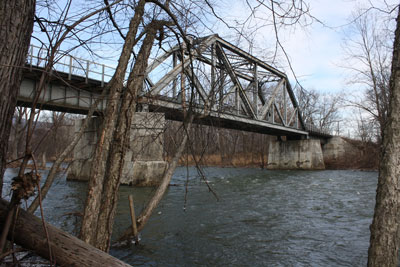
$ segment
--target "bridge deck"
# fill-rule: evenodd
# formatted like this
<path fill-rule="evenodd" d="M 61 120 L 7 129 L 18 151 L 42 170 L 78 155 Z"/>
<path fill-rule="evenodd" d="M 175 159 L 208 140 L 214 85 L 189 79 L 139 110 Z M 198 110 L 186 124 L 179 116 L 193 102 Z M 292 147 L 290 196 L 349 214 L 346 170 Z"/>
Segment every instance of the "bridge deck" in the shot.
<path fill-rule="evenodd" d="M 233 129 L 299 138 L 310 136 L 326 137 L 330 135 L 314 129 L 309 130 L 302 118 L 301 111 L 287 77 L 285 74 L 215 35 L 193 40 L 190 49 L 175 47 L 166 49 L 164 54 L 156 56 L 146 69 L 146 80 L 142 93 L 139 98 L 139 104 L 147 110 L 155 112 L 164 112 L 167 119 L 182 120 L 184 110 L 190 105 L 199 116 L 195 122 L 204 124 Z M 93 62 L 63 54 L 54 66 L 46 87 L 40 92 L 39 100 L 40 108 L 51 110 L 85 114 L 96 101 L 112 76 L 113 68 Z M 31 106 L 47 57 L 43 49 L 32 46 L 27 61 L 27 65 L 18 98 L 18 105 Z M 98 101 L 96 113 L 103 113 L 107 104 L 107 98 Z M 33 51 L 38 48 L 37 56 Z"/>
<path fill-rule="evenodd" d="M 103 89 L 101 86 L 101 81 L 90 79 L 86 82 L 84 77 L 73 75 L 68 81 L 68 73 L 58 72 L 53 74 L 50 83 L 43 96 L 39 101 L 40 107 L 46 110 L 57 111 L 80 114 L 87 114 L 90 107 L 96 100 Z M 308 132 L 294 128 L 290 128 L 260 120 L 252 119 L 235 114 L 218 110 L 211 110 L 207 116 L 202 116 L 195 119 L 195 123 L 245 131 L 284 136 L 307 136 Z M 182 104 L 173 99 L 159 99 L 142 97 L 139 103 L 148 105 L 149 111 L 165 113 L 167 119 L 181 121 L 183 117 Z M 23 106 L 31 106 L 36 84 L 43 70 L 42 68 L 33 67 L 31 70 L 27 68 L 24 73 L 24 78 L 20 90 L 18 98 L 18 105 Z M 95 113 L 100 114 L 105 110 L 107 100 L 103 100 L 99 105 Z M 201 114 L 205 108 L 198 105 L 193 109 Z"/>

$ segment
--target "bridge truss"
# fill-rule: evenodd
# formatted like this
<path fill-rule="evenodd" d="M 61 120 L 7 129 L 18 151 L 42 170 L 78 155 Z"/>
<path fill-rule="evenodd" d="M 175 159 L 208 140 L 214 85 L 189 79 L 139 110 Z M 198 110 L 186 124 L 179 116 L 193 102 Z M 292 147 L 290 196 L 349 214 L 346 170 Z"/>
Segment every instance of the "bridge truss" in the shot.
<path fill-rule="evenodd" d="M 150 63 L 146 71 L 146 80 L 138 101 L 140 105 L 144 110 L 164 112 L 167 119 L 182 120 L 184 111 L 191 107 L 198 115 L 197 122 L 222 127 L 278 135 L 284 135 L 297 138 L 306 137 L 309 133 L 303 120 L 298 103 L 286 75 L 273 67 L 215 35 L 191 40 L 190 50 L 184 46 L 175 46 L 158 57 Z M 113 68 L 100 64 L 62 54 L 54 67 L 53 77 L 47 89 L 42 94 L 39 101 L 45 109 L 83 113 L 87 111 L 90 106 L 98 97 L 102 89 L 112 76 Z M 45 61 L 45 57 L 41 58 L 39 54 L 31 52 L 27 61 L 30 70 L 25 72 L 18 100 L 20 105 L 28 105 L 35 94 L 35 81 Z M 106 99 L 98 104 L 98 113 L 105 109 L 106 104 Z"/>
<path fill-rule="evenodd" d="M 238 121 L 247 122 L 248 126 L 257 128 L 255 124 L 268 125 L 269 131 L 279 131 L 284 127 L 286 132 L 290 131 L 297 134 L 306 130 L 296 98 L 285 74 L 246 52 L 215 35 L 193 40 L 190 51 L 178 46 L 174 47 L 160 56 L 152 62 L 147 69 L 146 85 L 142 96 L 142 102 L 154 106 L 153 109 L 162 109 L 178 110 L 178 106 L 185 108 L 192 105 L 199 113 L 202 109 L 204 116 L 214 117 L 214 121 L 224 122 L 224 126 L 229 128 L 229 124 L 236 126 Z"/>

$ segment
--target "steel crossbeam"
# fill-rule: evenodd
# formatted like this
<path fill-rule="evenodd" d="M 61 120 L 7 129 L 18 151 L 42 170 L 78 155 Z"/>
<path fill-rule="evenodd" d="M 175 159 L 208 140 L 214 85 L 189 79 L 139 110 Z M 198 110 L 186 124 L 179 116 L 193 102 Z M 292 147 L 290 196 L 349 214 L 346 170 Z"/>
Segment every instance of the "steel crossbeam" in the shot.
<path fill-rule="evenodd" d="M 213 118 L 219 116 L 233 125 L 247 123 L 259 129 L 262 125 L 270 127 L 272 132 L 285 132 L 281 129 L 285 129 L 289 133 L 307 135 L 306 127 L 302 118 L 300 109 L 287 77 L 284 73 L 215 35 L 195 39 L 189 44 L 181 46 L 176 45 L 156 57 L 148 66 L 145 73 L 147 82 L 147 86 L 140 97 L 142 105 L 146 101 L 155 109 L 154 103 L 159 103 L 159 109 L 171 112 L 176 109 L 174 117 L 179 113 L 179 109 L 192 105 L 204 115 L 212 114 Z M 52 93 L 51 88 L 63 88 L 65 97 L 85 95 L 91 97 L 83 101 L 92 103 L 97 96 L 100 88 L 106 84 L 104 68 L 111 69 L 103 64 L 95 75 L 100 75 L 101 79 L 93 79 L 91 69 L 95 68 L 87 61 L 79 64 L 86 67 L 82 75 L 72 75 L 75 66 L 71 65 L 77 60 L 69 57 L 70 66 L 65 65 L 67 80 L 80 80 L 71 88 L 51 86 L 44 99 L 46 99 L 45 107 L 50 107 L 53 101 L 58 109 L 63 105 L 68 106 L 67 110 L 87 109 L 88 104 L 82 105 L 82 101 L 52 99 L 52 94 L 62 98 L 61 94 L 56 92 Z M 28 86 L 24 86 L 21 91 L 20 102 L 29 103 L 29 95 L 33 93 L 33 89 Z M 37 67 L 41 67 L 42 58 L 36 60 L 31 52 L 28 62 L 31 70 L 37 60 Z M 106 99 L 99 108 L 99 113 L 106 104 Z M 88 85 L 96 83 L 95 87 Z M 233 122 L 236 117 L 237 123 Z M 77 103 L 76 108 L 73 103 Z"/>

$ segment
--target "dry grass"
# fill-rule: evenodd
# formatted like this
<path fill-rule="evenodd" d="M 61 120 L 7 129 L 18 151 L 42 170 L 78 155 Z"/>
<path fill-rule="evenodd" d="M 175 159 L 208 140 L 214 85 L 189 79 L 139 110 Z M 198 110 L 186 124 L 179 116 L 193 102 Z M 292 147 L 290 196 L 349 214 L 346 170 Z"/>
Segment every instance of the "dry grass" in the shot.
<path fill-rule="evenodd" d="M 266 155 L 264 155 L 264 163 L 261 155 L 255 155 L 251 153 L 235 153 L 237 154 L 227 156 L 223 156 L 219 154 L 214 154 L 206 155 L 202 156 L 204 157 L 196 156 L 195 155 L 196 161 L 192 155 L 187 156 L 187 155 L 182 156 L 179 162 L 179 165 L 183 166 L 187 165 L 192 166 L 196 165 L 196 162 L 201 165 L 208 166 L 233 167 L 255 167 L 262 168 L 266 166 L 267 160 Z"/>
<path fill-rule="evenodd" d="M 325 161 L 325 165 L 326 169 L 345 169 L 368 170 L 377 170 L 379 166 L 379 145 L 375 143 L 369 142 L 362 142 L 358 140 L 346 139 L 345 140 L 354 148 L 350 151 L 346 151 L 345 155 L 339 159 L 330 161 Z"/>

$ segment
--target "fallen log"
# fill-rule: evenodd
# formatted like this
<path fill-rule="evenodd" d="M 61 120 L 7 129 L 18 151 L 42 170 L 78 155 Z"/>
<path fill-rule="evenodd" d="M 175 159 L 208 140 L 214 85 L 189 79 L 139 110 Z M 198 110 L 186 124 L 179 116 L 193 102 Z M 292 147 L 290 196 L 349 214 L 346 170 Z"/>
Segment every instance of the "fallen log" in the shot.
<path fill-rule="evenodd" d="M 49 236 L 52 255 L 53 260 L 55 260 L 57 265 L 66 266 L 131 266 L 106 253 L 87 244 L 81 240 L 51 225 L 46 223 Z M 49 259 L 49 253 L 46 234 L 43 228 L 41 219 L 29 213 L 24 210 L 20 209 L 18 213 L 13 235 L 13 239 L 15 243 L 25 248 L 33 251 L 44 258 Z M 7 216 L 9 202 L 0 198 L 0 230 L 4 227 L 5 220 Z M 10 232 L 8 238 L 11 239 Z"/>

